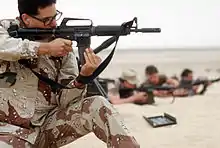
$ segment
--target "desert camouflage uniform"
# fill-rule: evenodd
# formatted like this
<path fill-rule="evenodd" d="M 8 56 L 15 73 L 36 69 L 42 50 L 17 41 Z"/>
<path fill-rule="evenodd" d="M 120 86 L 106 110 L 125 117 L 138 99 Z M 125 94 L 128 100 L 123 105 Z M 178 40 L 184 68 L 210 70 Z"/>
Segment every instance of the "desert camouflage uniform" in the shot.
<path fill-rule="evenodd" d="M 47 56 L 37 56 L 36 53 L 40 43 L 25 40 L 10 38 L 6 30 L 9 26 L 9 20 L 1 20 L 0 35 L 0 53 L 1 65 L 0 69 L 2 74 L 6 71 L 17 73 L 17 81 L 13 86 L 9 86 L 10 83 L 6 82 L 6 78 L 0 78 L 0 82 L 1 86 L 0 91 L 0 147 L 5 148 L 26 148 L 30 147 L 39 148 L 46 148 L 50 147 L 54 148 L 63 146 L 93 131 L 98 138 L 107 143 L 107 147 L 122 148 L 139 148 L 139 146 L 134 138 L 130 134 L 119 115 L 110 103 L 106 101 L 106 99 L 100 96 L 95 96 L 87 98 L 83 97 L 86 91 L 85 89 L 76 89 L 78 88 L 60 90 L 54 94 L 49 86 L 45 82 L 41 81 L 28 69 L 18 63 L 18 59 L 29 59 L 31 62 L 32 68 L 43 75 L 60 83 L 66 84 L 70 87 L 74 87 L 73 83 L 72 83 L 78 74 L 78 69 L 76 59 L 74 53 L 70 53 L 66 56 L 62 58 L 51 58 Z"/>

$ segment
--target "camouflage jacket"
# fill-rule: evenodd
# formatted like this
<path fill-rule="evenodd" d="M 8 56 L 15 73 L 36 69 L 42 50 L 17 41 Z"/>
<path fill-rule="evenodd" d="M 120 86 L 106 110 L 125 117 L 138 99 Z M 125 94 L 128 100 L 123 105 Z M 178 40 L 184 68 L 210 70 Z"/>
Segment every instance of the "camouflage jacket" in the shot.
<path fill-rule="evenodd" d="M 13 73 L 18 74 L 14 77 L 17 79 L 15 83 L 11 82 L 11 77 L 0 76 L 0 118 L 0 122 L 2 126 L 0 126 L 0 133 L 8 133 L 14 134 L 24 139 L 28 139 L 29 142 L 34 143 L 35 138 L 37 134 L 37 130 L 30 127 L 37 127 L 42 125 L 46 117 L 51 110 L 60 105 L 60 100 L 69 99 L 66 104 L 71 101 L 75 101 L 81 98 L 85 93 L 85 89 L 79 89 L 75 88 L 68 90 L 65 89 L 55 94 L 52 92 L 50 86 L 44 82 L 39 80 L 31 71 L 31 70 L 19 64 L 18 60 L 22 59 L 26 59 L 31 61 L 31 67 L 36 71 L 44 76 L 54 80 L 61 83 L 65 80 L 69 82 L 66 84 L 70 87 L 74 87 L 72 83 L 79 73 L 76 58 L 74 52 L 69 53 L 68 55 L 62 58 L 52 58 L 48 56 L 38 56 L 37 51 L 40 44 L 32 41 L 13 38 L 9 37 L 7 30 L 11 22 L 18 23 L 18 20 L 0 20 L 0 75 L 5 74 L 5 72 Z M 32 137 L 28 137 L 20 133 L 33 133 Z"/>

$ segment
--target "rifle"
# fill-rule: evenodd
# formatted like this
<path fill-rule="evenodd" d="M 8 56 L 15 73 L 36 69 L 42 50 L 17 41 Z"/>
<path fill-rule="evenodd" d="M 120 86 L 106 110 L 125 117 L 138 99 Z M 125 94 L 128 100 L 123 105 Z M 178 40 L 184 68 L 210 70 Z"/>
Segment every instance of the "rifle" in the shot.
<path fill-rule="evenodd" d="M 108 65 L 112 58 L 120 36 L 124 36 L 128 35 L 132 32 L 137 33 L 139 32 L 144 33 L 160 33 L 162 29 L 158 28 L 138 28 L 137 17 L 130 21 L 122 23 L 121 25 L 113 25 L 93 26 L 93 22 L 89 19 L 75 18 L 67 18 L 69 17 L 63 19 L 60 25 L 53 29 L 28 28 L 21 28 L 17 25 L 12 24 L 8 31 L 8 32 L 11 37 L 18 38 L 33 40 L 39 39 L 39 37 L 46 37 L 63 38 L 78 42 L 77 43 L 79 59 L 79 71 L 81 67 L 85 62 L 84 55 L 85 49 L 90 47 L 91 41 L 91 36 L 113 36 L 108 39 L 95 49 L 94 50 L 95 53 L 98 53 L 104 49 L 108 47 L 115 42 L 115 45 L 112 51 L 91 76 L 87 77 L 80 77 L 80 81 L 85 84 L 87 84 L 94 81 L 96 85 L 105 97 L 107 98 L 106 94 L 98 83 L 96 78 Z M 57 89 L 72 89 L 47 78 L 42 76 L 36 72 L 31 69 L 29 64 L 25 61 L 21 61 L 20 64 L 21 64 L 32 70 L 32 71 L 37 77 L 45 82 L 51 86 L 53 92 L 56 92 Z M 69 26 L 67 25 L 69 21 L 90 21 L 90 25 L 75 25 Z M 136 24 L 135 26 L 132 24 Z"/>
<path fill-rule="evenodd" d="M 220 78 L 215 78 L 217 79 L 207 80 L 199 80 L 195 81 L 192 85 L 203 85 L 203 89 L 197 94 L 200 94 L 201 95 L 205 93 L 207 89 L 209 84 L 212 84 L 220 81 Z"/>
<path fill-rule="evenodd" d="M 109 83 L 115 83 L 115 80 L 114 79 L 104 78 L 96 78 L 100 81 L 103 81 Z"/>
<path fill-rule="evenodd" d="M 177 89 L 191 89 L 193 85 L 194 86 L 201 85 L 206 85 L 208 83 L 212 83 L 219 82 L 220 80 L 220 78 L 216 78 L 218 79 L 206 80 L 199 80 L 193 83 L 185 85 L 180 85 L 176 87 L 170 86 L 158 86 L 146 85 L 148 84 L 135 88 L 122 88 L 122 90 L 128 90 L 141 91 L 150 92 L 155 90 L 162 91 L 173 91 Z"/>
<path fill-rule="evenodd" d="M 208 83 L 215 83 L 220 81 L 220 78 L 215 78 L 217 79 L 205 80 L 198 80 L 192 83 L 192 85 L 199 85 L 203 84 L 204 85 Z"/>
<path fill-rule="evenodd" d="M 153 93 L 154 90 L 163 91 L 167 91 L 171 93 L 177 88 L 170 86 L 156 86 L 146 85 L 142 85 L 142 86 L 134 88 L 120 88 L 119 92 L 121 93 L 119 94 L 125 94 L 133 91 L 142 92 L 146 92 L 147 96 L 147 100 L 144 102 L 134 102 L 135 104 L 142 105 L 147 104 L 151 104 L 155 103 L 154 97 L 155 97 Z"/>
<path fill-rule="evenodd" d="M 173 94 L 174 91 L 178 89 L 188 89 L 188 90 L 192 89 L 193 86 L 202 85 L 203 85 L 203 89 L 197 94 L 201 95 L 204 94 L 207 89 L 208 85 L 208 83 L 215 83 L 220 81 L 220 78 L 215 78 L 217 79 L 205 80 L 198 80 L 190 84 L 180 85 L 176 87 L 170 86 L 159 86 L 143 85 L 142 86 L 135 88 L 121 88 L 121 91 L 127 92 L 129 91 L 133 91 L 146 92 L 148 94 L 148 98 L 147 102 L 140 102 L 142 103 L 137 102 L 135 103 L 140 105 L 147 104 L 153 104 L 155 102 L 154 97 L 153 91 L 155 90 L 160 91 L 167 91 L 171 93 L 173 97 L 173 101 L 171 102 L 174 102 L 175 96 Z"/>

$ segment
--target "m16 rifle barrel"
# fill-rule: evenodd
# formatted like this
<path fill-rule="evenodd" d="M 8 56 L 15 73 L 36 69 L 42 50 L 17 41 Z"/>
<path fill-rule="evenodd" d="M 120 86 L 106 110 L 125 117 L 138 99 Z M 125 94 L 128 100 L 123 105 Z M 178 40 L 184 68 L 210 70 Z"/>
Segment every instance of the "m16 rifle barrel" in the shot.
<path fill-rule="evenodd" d="M 127 35 L 131 33 L 131 32 L 135 32 L 135 33 L 139 32 L 144 33 L 160 33 L 161 31 L 161 29 L 159 28 L 143 28 L 139 29 L 135 28 L 123 28 L 120 26 L 95 26 L 97 27 L 93 27 L 92 31 L 92 35 L 99 36 L 114 36 L 119 34 L 120 32 L 120 35 Z"/>
<path fill-rule="evenodd" d="M 161 29 L 159 28 L 141 28 L 139 29 L 131 29 L 131 32 L 135 32 L 148 33 L 160 33 L 161 31 Z"/>

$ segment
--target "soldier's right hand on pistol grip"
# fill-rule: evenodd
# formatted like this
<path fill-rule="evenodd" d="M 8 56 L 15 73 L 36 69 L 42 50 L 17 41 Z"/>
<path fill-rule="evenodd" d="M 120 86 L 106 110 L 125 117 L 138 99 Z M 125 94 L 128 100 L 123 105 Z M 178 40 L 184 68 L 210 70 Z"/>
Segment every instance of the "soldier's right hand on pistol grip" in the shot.
<path fill-rule="evenodd" d="M 142 100 L 146 100 L 147 98 L 147 93 L 145 92 L 136 92 L 138 93 L 134 94 L 134 97 L 136 101 L 140 100 L 138 101 Z"/>
<path fill-rule="evenodd" d="M 49 45 L 48 54 L 52 56 L 59 57 L 64 56 L 68 54 L 69 51 L 70 53 L 73 49 L 72 48 L 72 42 L 73 41 L 64 39 L 58 38 L 54 40 L 50 42 L 49 41 Z"/>

